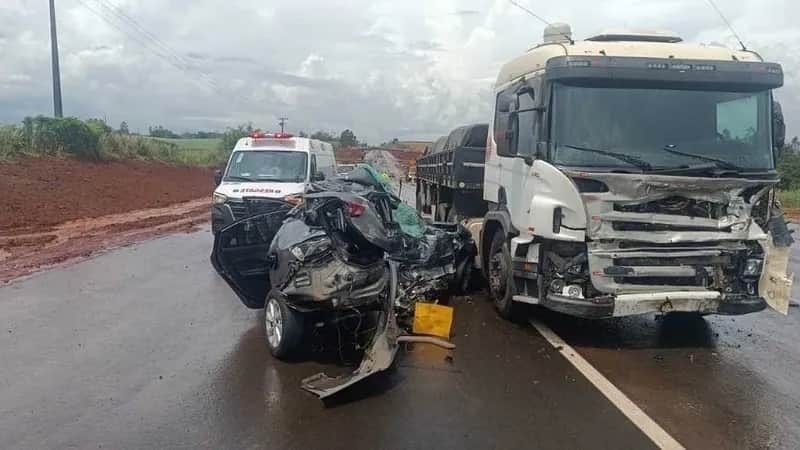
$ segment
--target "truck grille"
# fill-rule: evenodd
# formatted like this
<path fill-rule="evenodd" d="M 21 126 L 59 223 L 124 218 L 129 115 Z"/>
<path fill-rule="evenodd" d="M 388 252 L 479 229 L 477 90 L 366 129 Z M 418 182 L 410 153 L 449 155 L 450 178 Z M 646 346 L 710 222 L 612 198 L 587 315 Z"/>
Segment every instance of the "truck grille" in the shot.
<path fill-rule="evenodd" d="M 609 293 L 640 292 L 649 290 L 656 286 L 678 290 L 704 289 L 725 284 L 725 278 L 736 269 L 737 253 L 747 250 L 743 243 L 733 242 L 708 243 L 704 246 L 677 244 L 653 246 L 639 241 L 636 247 L 629 242 L 623 246 L 618 243 L 591 243 L 589 251 L 589 267 L 593 283 L 599 291 Z"/>
<path fill-rule="evenodd" d="M 721 231 L 725 232 L 729 231 L 730 227 L 722 228 L 717 228 L 709 226 L 694 226 L 676 225 L 652 223 L 633 222 L 627 221 L 613 221 L 612 226 L 615 231 Z"/>
<path fill-rule="evenodd" d="M 663 199 L 643 203 L 631 204 L 614 203 L 614 210 L 618 212 L 631 213 L 659 213 L 669 215 L 675 215 L 704 218 L 718 219 L 724 215 L 725 211 L 726 205 L 712 202 L 674 196 Z"/>

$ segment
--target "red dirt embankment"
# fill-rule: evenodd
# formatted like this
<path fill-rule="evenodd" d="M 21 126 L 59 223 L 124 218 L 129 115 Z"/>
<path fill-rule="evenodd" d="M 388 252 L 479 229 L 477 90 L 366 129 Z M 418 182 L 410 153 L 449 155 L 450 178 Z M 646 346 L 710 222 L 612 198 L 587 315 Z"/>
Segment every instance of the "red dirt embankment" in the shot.
<path fill-rule="evenodd" d="M 99 163 L 82 162 L 71 158 L 23 158 L 7 163 L 0 163 L 0 187 L 1 197 L 0 232 L 15 228 L 27 229 L 54 225 L 75 219 L 95 217 L 135 210 L 160 207 L 196 199 L 210 195 L 213 188 L 213 169 L 193 167 L 173 166 L 161 163 L 134 161 Z"/>
<path fill-rule="evenodd" d="M 59 158 L 25 158 L 0 164 L 0 241 L 0 283 L 34 272 L 39 268 L 84 258 L 100 250 L 129 244 L 158 234 L 190 230 L 208 220 L 210 196 L 213 189 L 213 169 L 207 168 L 173 166 L 161 163 L 135 161 L 91 163 Z"/>

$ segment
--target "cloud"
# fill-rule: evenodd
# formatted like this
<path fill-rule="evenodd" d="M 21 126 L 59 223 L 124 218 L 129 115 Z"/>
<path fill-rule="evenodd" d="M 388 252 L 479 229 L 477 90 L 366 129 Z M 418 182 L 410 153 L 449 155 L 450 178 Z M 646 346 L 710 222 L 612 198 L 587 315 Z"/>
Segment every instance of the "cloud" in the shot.
<path fill-rule="evenodd" d="M 183 3 L 152 0 L 119 0 L 113 1 L 135 24 L 102 8 L 98 0 L 57 3 L 65 112 L 82 117 L 107 117 L 113 125 L 125 119 L 135 131 L 159 124 L 178 130 L 226 127 L 249 121 L 264 129 L 275 128 L 278 117 L 289 116 L 292 131 L 354 129 L 358 136 L 374 143 L 393 138 L 433 138 L 460 124 L 490 120 L 493 81 L 501 64 L 540 42 L 543 25 L 505 0 L 442 0 L 434 2 L 399 2 L 391 0 L 298 0 L 293 2 L 226 0 L 224 8 L 213 0 L 195 0 L 189 9 Z M 16 122 L 27 116 L 52 112 L 47 2 L 5 0 L 0 3 L 0 122 Z M 736 44 L 713 10 L 694 0 L 608 0 L 600 7 L 591 0 L 568 0 L 557 5 L 531 1 L 526 4 L 548 20 L 570 22 L 576 38 L 585 38 L 606 27 L 673 29 L 690 42 Z M 730 0 L 720 4 L 749 47 L 784 66 L 787 83 L 775 93 L 784 106 L 790 133 L 800 134 L 800 58 L 795 50 L 800 44 L 800 30 L 793 21 L 800 9 L 793 0 Z"/>
<path fill-rule="evenodd" d="M 454 15 L 459 16 L 465 17 L 472 16 L 477 16 L 481 14 L 481 12 L 477 10 L 462 9 L 453 12 Z"/>

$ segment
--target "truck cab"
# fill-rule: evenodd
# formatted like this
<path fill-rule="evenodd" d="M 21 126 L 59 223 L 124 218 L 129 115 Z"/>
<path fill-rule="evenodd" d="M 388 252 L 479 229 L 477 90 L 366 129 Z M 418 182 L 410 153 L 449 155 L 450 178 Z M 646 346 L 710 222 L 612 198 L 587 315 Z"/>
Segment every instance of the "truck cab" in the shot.
<path fill-rule="evenodd" d="M 263 205 L 271 202 L 259 202 L 259 211 L 252 211 L 250 199 L 258 200 L 268 199 L 281 200 L 293 194 L 304 193 L 312 182 L 334 177 L 338 174 L 332 145 L 315 139 L 299 138 L 287 133 L 271 133 L 255 132 L 238 141 L 231 153 L 226 168 L 219 174 L 213 195 L 212 216 L 212 230 L 215 234 L 224 227 L 238 220 L 258 212 L 263 212 Z M 279 206 L 279 201 L 271 203 Z"/>
<path fill-rule="evenodd" d="M 581 41 L 573 41 L 569 27 L 558 23 L 545 30 L 545 42 L 503 66 L 496 82 L 494 112 L 487 139 L 483 197 L 489 204 L 480 235 L 481 263 L 499 314 L 510 318 L 524 302 L 572 315 L 597 318 L 680 311 L 708 314 L 746 314 L 771 306 L 787 314 L 792 277 L 787 271 L 790 236 L 773 194 L 778 179 L 774 149 L 783 145 L 782 116 L 771 92 L 784 84 L 781 65 L 766 62 L 755 52 L 684 43 L 672 33 L 612 30 Z"/>

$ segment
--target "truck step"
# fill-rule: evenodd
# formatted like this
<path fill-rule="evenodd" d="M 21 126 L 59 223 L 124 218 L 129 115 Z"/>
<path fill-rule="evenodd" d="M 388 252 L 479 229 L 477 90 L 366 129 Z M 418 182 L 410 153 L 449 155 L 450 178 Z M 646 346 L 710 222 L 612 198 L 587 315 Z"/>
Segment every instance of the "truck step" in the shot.
<path fill-rule="evenodd" d="M 535 305 L 539 305 L 539 300 L 537 297 L 533 297 L 520 295 L 516 295 L 514 296 L 513 297 L 513 301 Z"/>

